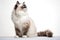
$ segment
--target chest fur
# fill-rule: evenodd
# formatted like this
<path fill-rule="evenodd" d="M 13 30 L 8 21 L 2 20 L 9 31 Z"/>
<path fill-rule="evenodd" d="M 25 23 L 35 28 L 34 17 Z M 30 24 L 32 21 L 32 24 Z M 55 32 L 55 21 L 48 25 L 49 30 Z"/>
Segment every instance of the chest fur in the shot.
<path fill-rule="evenodd" d="M 28 16 L 28 15 L 17 16 L 16 14 L 12 14 L 12 19 L 14 23 L 14 24 L 18 26 L 18 29 L 20 27 L 21 29 L 21 26 L 25 27 L 28 23 L 29 25 L 30 19 Z"/>

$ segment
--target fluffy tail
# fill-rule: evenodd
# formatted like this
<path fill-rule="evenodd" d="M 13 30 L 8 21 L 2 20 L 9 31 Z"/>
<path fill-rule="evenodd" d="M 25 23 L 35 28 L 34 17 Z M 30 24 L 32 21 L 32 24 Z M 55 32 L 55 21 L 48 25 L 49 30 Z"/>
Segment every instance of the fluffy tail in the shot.
<path fill-rule="evenodd" d="M 51 37 L 53 36 L 53 34 L 50 30 L 46 30 L 44 31 L 39 32 L 38 31 L 37 36 L 40 36 Z"/>

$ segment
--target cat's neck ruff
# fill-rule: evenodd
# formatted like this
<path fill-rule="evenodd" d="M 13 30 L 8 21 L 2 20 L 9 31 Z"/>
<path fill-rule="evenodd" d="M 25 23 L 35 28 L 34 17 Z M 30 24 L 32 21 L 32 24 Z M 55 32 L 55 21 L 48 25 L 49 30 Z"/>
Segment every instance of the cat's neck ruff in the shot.
<path fill-rule="evenodd" d="M 27 12 L 20 11 L 15 13 L 17 19 L 21 21 L 19 22 L 23 22 L 22 23 L 27 21 L 31 19 L 30 18 L 28 14 L 27 13 Z"/>
<path fill-rule="evenodd" d="M 28 16 L 27 12 L 21 11 L 17 11 L 19 12 L 15 12 L 16 16 L 21 18 L 22 17 L 27 17 Z"/>

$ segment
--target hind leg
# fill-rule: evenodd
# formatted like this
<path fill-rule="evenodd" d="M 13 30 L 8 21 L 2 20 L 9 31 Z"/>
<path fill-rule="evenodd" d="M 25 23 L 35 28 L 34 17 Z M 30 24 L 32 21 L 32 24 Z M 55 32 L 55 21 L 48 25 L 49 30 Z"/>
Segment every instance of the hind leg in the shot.
<path fill-rule="evenodd" d="M 37 36 L 36 32 L 36 28 L 34 27 L 30 27 L 27 33 L 27 37 L 36 37 Z"/>
<path fill-rule="evenodd" d="M 27 33 L 27 37 L 37 37 L 37 34 L 32 32 L 30 33 L 31 32 Z"/>

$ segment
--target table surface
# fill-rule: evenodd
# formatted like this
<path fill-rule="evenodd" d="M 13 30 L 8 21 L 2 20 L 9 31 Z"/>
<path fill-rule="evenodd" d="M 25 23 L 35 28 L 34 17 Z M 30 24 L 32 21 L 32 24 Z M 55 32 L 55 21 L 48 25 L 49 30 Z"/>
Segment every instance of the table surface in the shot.
<path fill-rule="evenodd" d="M 0 40 L 60 40 L 60 37 L 37 37 L 25 38 L 19 38 L 7 37 L 0 37 Z"/>

